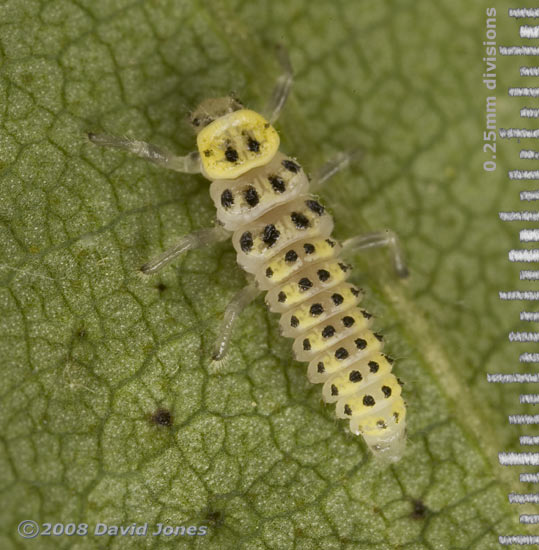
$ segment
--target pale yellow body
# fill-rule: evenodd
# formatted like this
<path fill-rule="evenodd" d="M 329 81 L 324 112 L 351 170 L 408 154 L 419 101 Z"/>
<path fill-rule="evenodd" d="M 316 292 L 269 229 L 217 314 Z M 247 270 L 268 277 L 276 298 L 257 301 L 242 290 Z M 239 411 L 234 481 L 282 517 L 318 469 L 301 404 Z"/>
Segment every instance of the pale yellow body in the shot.
<path fill-rule="evenodd" d="M 203 173 L 212 180 L 210 193 L 217 209 L 217 217 L 225 228 L 233 232 L 232 239 L 239 265 L 254 276 L 260 289 L 267 290 L 266 301 L 271 310 L 281 314 L 280 324 L 282 335 L 294 338 L 293 350 L 297 360 L 308 361 L 307 375 L 311 383 L 324 383 L 322 395 L 325 401 L 336 403 L 337 417 L 349 419 L 351 432 L 362 435 L 374 454 L 393 460 L 399 459 L 404 447 L 405 409 L 400 386 L 391 371 L 391 361 L 381 353 L 383 338 L 370 329 L 370 314 L 357 306 L 363 294 L 347 281 L 349 267 L 339 257 L 341 246 L 330 238 L 334 222 L 323 206 L 309 192 L 309 181 L 298 162 L 278 152 L 279 140 L 277 132 L 261 115 L 244 108 L 221 116 L 200 130 L 197 138 Z"/>

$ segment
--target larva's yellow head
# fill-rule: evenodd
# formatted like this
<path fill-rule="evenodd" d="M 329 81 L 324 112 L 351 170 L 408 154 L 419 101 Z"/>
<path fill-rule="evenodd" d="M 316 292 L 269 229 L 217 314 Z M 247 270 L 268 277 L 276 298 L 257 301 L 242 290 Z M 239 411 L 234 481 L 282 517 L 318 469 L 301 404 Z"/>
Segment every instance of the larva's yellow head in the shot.
<path fill-rule="evenodd" d="M 191 122 L 198 132 L 197 139 L 197 145 L 201 160 L 204 175 L 212 180 L 227 179 L 235 179 L 251 169 L 267 164 L 273 158 L 279 147 L 279 137 L 276 131 L 266 119 L 259 114 L 251 110 L 245 109 L 233 98 L 217 98 L 204 101 L 191 115 Z"/>

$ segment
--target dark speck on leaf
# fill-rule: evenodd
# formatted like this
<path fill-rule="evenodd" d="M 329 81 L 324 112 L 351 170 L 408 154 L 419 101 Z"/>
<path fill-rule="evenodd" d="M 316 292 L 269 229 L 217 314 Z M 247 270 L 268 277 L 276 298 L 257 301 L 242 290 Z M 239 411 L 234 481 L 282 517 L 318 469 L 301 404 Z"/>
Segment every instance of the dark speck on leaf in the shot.
<path fill-rule="evenodd" d="M 159 408 L 152 414 L 151 419 L 153 423 L 157 425 L 162 426 L 170 427 L 173 422 L 173 418 L 171 414 L 167 409 Z"/>
<path fill-rule="evenodd" d="M 211 525 L 215 528 L 220 526 L 222 525 L 224 521 L 224 517 L 223 513 L 217 510 L 213 510 L 211 509 L 209 510 L 208 510 L 205 516 L 205 520 Z"/>
<path fill-rule="evenodd" d="M 417 499 L 412 501 L 413 509 L 411 516 L 414 519 L 421 520 L 419 519 L 424 519 L 428 512 L 428 509 L 421 500 Z"/>

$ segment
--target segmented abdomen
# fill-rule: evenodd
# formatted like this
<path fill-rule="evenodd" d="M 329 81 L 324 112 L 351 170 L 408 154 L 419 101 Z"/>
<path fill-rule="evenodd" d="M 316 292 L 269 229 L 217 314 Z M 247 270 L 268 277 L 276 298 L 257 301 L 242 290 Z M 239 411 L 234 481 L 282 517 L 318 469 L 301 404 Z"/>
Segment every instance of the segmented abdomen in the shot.
<path fill-rule="evenodd" d="M 239 265 L 254 276 L 260 288 L 268 291 L 265 298 L 270 310 L 281 314 L 280 325 L 283 336 L 294 338 L 293 348 L 296 359 L 308 362 L 307 376 L 311 383 L 323 383 L 322 395 L 325 402 L 336 402 L 337 417 L 349 419 L 351 432 L 362 435 L 373 452 L 392 461 L 400 458 L 404 445 L 405 409 L 399 382 L 391 372 L 391 360 L 382 353 L 382 336 L 370 330 L 371 315 L 358 306 L 363 293 L 347 281 L 350 267 L 339 258 L 341 246 L 330 238 L 334 223 L 324 207 L 313 197 L 307 194 L 308 181 L 300 166 L 293 160 L 279 153 L 268 165 L 249 172 L 238 179 L 213 181 L 210 191 L 218 211 L 218 217 L 225 227 L 234 231 L 232 240 L 237 253 Z"/>

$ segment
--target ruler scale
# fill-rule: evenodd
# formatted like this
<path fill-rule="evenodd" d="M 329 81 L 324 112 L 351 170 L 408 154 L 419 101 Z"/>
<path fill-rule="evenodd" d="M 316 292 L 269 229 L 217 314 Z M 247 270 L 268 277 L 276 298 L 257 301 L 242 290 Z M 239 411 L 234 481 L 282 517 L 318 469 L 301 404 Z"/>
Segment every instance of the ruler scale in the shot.
<path fill-rule="evenodd" d="M 505 466 L 514 466 L 518 465 L 535 466 L 539 466 L 539 453 L 527 453 L 505 452 L 498 455 L 500 465 Z"/>
<path fill-rule="evenodd" d="M 520 320 L 522 321 L 526 321 L 535 322 L 539 321 L 539 312 L 535 312 L 523 311 L 521 312 L 520 313 Z"/>
<path fill-rule="evenodd" d="M 519 475 L 520 481 L 520 482 L 525 483 L 539 483 L 539 473 L 523 473 Z"/>
<path fill-rule="evenodd" d="M 539 353 L 529 353 L 528 352 L 521 354 L 519 357 L 519 362 L 528 363 L 539 363 Z"/>
<path fill-rule="evenodd" d="M 517 373 L 509 374 L 505 374 L 498 373 L 494 374 L 487 374 L 487 381 L 490 383 L 534 383 L 539 382 L 539 374 Z"/>
<path fill-rule="evenodd" d="M 501 301 L 521 301 L 520 321 L 528 323 L 529 330 L 513 330 L 506 336 L 515 352 L 525 346 L 525 351 L 519 351 L 518 362 L 523 372 L 497 373 L 487 373 L 487 382 L 494 384 L 539 384 L 539 352 L 534 349 L 539 342 L 539 318 L 539 285 L 534 284 L 539 278 L 539 261 L 539 211 L 534 201 L 539 201 L 539 161 L 539 147 L 536 141 L 539 137 L 539 83 L 539 21 L 539 8 L 512 7 L 505 13 L 518 22 L 513 37 L 516 43 L 498 46 L 498 53 L 502 56 L 528 56 L 527 60 L 514 69 L 515 78 L 511 85 L 500 92 L 505 95 L 508 107 L 520 116 L 520 124 L 497 129 L 497 136 L 502 143 L 517 141 L 521 146 L 518 157 L 521 166 L 511 167 L 506 174 L 507 181 L 512 186 L 521 185 L 519 198 L 524 204 L 522 210 L 501 211 L 497 214 L 502 222 L 528 222 L 529 226 L 517 229 L 521 246 L 507 250 L 507 260 L 514 264 L 529 264 L 527 268 L 522 265 L 519 275 L 523 288 L 506 289 L 499 292 L 498 296 Z M 511 467 L 539 467 L 539 414 L 534 414 L 535 405 L 539 405 L 539 386 L 528 386 L 519 396 L 514 412 L 506 417 L 510 425 L 527 431 L 529 435 L 520 435 L 519 440 L 523 452 L 498 452 L 499 465 Z M 516 506 L 539 504 L 539 489 L 523 486 L 522 490 L 508 493 L 508 502 Z M 509 534 L 498 539 L 501 546 L 539 546 L 539 535 Z M 520 513 L 519 524 L 533 527 L 539 524 L 539 513 Z M 521 472 L 519 476 L 520 483 L 539 484 L 539 472 Z M 496 105 L 497 100 L 490 90 L 496 90 L 496 82 L 493 76 L 494 84 L 484 80 L 488 92 L 487 105 Z M 492 157 L 483 164 L 485 171 L 492 171 L 497 167 Z M 490 134 L 484 133 L 485 144 Z M 517 406 L 521 406 L 522 413 L 517 413 Z M 493 130 L 488 124 L 487 113 L 487 130 Z M 522 107 L 522 98 L 527 102 Z M 483 151 L 492 149 L 491 145 Z"/>

